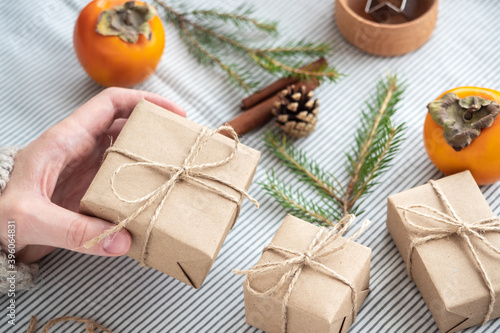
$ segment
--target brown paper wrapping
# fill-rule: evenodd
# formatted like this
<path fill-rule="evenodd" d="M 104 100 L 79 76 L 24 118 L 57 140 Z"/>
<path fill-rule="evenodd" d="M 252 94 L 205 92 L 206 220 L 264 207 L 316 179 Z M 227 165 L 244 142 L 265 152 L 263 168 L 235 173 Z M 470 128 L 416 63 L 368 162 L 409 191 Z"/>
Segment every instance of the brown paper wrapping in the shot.
<path fill-rule="evenodd" d="M 481 323 L 487 310 L 490 299 L 488 291 L 479 269 L 473 260 L 471 252 L 464 241 L 457 234 L 448 238 L 430 241 L 414 248 L 412 260 L 412 272 L 413 278 L 433 317 L 441 332 L 455 332 Z M 398 249 L 406 262 L 410 244 L 414 237 L 423 236 L 406 224 L 402 217 L 402 211 L 397 206 L 407 207 L 414 204 L 426 205 L 447 214 L 445 207 L 429 183 L 388 197 L 387 227 Z M 490 217 L 494 215 L 469 171 L 461 173 L 438 180 L 437 184 L 456 211 L 462 221 L 469 223 Z M 474 237 L 471 237 L 473 244 L 478 250 L 479 256 L 489 278 L 493 283 L 496 294 L 496 305 L 491 318 L 500 317 L 499 299 L 500 295 L 500 258 Z M 443 225 L 412 214 L 411 219 L 417 225 L 427 227 L 443 227 Z M 500 245 L 500 234 L 491 232 L 483 234 L 496 248 Z"/>
<path fill-rule="evenodd" d="M 196 184 L 180 181 L 175 186 L 168 198 L 155 225 L 149 241 L 147 261 L 148 265 L 183 282 L 196 288 L 201 286 L 209 271 L 228 233 L 238 216 L 240 206 Z M 143 100 L 138 103 L 114 145 L 156 162 L 180 166 L 203 127 L 149 102 Z M 137 162 L 117 153 L 109 153 L 106 158 L 81 202 L 80 209 L 82 213 L 94 216 L 114 222 L 120 221 L 133 213 L 142 204 L 131 204 L 120 201 L 113 193 L 110 184 L 112 174 L 121 164 Z M 116 190 L 126 199 L 134 199 L 143 196 L 157 188 L 169 178 L 169 173 L 150 167 L 141 167 L 125 168 L 115 179 Z M 240 143 L 236 156 L 227 164 L 202 171 L 246 190 L 250 187 L 260 156 L 259 152 Z M 162 198 L 160 198 L 126 226 L 133 237 L 133 245 L 127 255 L 139 261 L 149 220 Z M 217 133 L 203 148 L 195 160 L 195 164 L 219 161 L 225 159 L 234 150 L 234 141 Z M 239 193 L 221 184 L 210 182 L 214 186 L 237 198 L 242 198 Z"/>
<path fill-rule="evenodd" d="M 341 282 L 323 274 L 317 272 L 306 266 L 300 276 L 291 294 L 288 304 L 288 316 L 287 333 L 340 333 L 347 332 L 352 320 L 352 314 L 351 289 Z M 369 291 L 370 261 L 371 249 L 351 241 L 343 250 L 316 260 L 348 279 L 356 288 L 358 294 L 357 311 L 360 308 Z M 281 333 L 282 327 L 281 305 L 284 294 L 288 285 L 280 291 L 269 297 L 256 296 L 247 290 L 245 282 L 244 294 L 246 319 L 247 323 L 268 333 Z M 288 215 L 278 230 L 272 241 L 274 245 L 297 251 L 306 251 L 319 230 L 316 226 L 292 216 Z M 252 287 L 258 292 L 262 292 L 275 285 L 287 269 L 279 269 L 257 274 L 251 278 Z M 257 264 L 280 261 L 288 258 L 284 255 L 273 251 L 265 251 Z M 345 239 L 340 237 L 329 246 L 335 247 L 343 243 Z"/>

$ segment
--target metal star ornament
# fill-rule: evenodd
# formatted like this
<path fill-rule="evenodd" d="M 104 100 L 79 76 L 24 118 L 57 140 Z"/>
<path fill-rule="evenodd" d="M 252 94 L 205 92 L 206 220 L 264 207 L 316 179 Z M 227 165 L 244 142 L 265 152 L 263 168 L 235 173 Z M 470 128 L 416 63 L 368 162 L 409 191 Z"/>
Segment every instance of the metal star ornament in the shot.
<path fill-rule="evenodd" d="M 412 20 L 416 18 L 416 8 L 419 0 L 367 0 L 365 8 L 365 12 L 369 14 L 378 22 L 382 23 L 386 23 L 391 20 L 392 17 L 397 16 L 403 16 L 406 21 Z"/>
<path fill-rule="evenodd" d="M 407 0 L 395 1 L 390 1 L 372 0 L 368 0 L 365 8 L 365 12 L 370 14 L 381 9 L 387 8 L 392 10 L 397 13 L 402 13 L 404 10 L 406 6 Z M 399 2 L 399 5 L 396 4 Z"/>

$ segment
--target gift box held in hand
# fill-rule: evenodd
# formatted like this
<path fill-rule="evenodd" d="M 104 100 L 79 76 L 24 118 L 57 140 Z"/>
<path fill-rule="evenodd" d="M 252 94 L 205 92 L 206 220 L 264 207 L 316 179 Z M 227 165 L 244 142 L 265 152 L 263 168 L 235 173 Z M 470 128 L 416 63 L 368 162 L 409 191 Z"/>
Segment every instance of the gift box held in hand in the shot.
<path fill-rule="evenodd" d="M 360 230 L 348 240 L 341 237 L 354 218 L 351 214 L 338 223 L 344 226 L 340 231 L 320 228 L 288 214 L 271 242 L 264 250 L 261 258 L 253 268 L 247 271 L 233 271 L 237 274 L 248 274 L 244 284 L 245 312 L 247 323 L 269 333 L 305 333 L 309 332 L 320 333 L 338 333 L 347 331 L 369 291 L 370 260 L 371 249 L 351 241 L 366 227 L 366 222 Z"/>
<path fill-rule="evenodd" d="M 494 215 L 470 173 L 467 171 L 441 179 L 389 197 L 388 206 L 387 226 L 392 237 L 408 268 L 409 275 L 415 282 L 441 332 L 453 332 L 482 323 L 500 316 L 500 222 Z"/>
<path fill-rule="evenodd" d="M 259 152 L 170 112 L 142 99 L 135 108 L 113 146 L 108 150 L 104 161 L 83 199 L 80 206 L 80 212 L 117 223 L 116 230 L 124 226 L 132 235 L 133 243 L 128 255 L 181 281 L 196 288 L 201 286 L 211 267 L 228 233 L 238 216 L 241 203 L 252 181 L 260 156 Z"/>

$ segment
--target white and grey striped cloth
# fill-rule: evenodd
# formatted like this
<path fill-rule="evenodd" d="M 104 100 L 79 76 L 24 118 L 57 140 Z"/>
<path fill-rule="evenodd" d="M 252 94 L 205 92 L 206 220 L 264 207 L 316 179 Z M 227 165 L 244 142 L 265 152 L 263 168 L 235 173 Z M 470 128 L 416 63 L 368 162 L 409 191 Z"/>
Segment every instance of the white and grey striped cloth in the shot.
<path fill-rule="evenodd" d="M 338 84 L 322 86 L 317 92 L 321 102 L 320 120 L 315 134 L 297 143 L 342 181 L 346 180 L 344 152 L 350 147 L 360 111 L 367 97 L 373 93 L 376 82 L 389 71 L 397 73 L 406 82 L 407 90 L 395 121 L 407 123 L 406 139 L 389 172 L 380 179 L 380 183 L 364 202 L 365 213 L 359 219 L 372 219 L 372 225 L 358 241 L 372 249 L 371 290 L 350 332 L 437 332 L 437 328 L 415 285 L 407 276 L 404 265 L 385 226 L 387 196 L 442 176 L 426 157 L 422 141 L 422 127 L 427 104 L 443 91 L 457 86 L 472 85 L 500 89 L 500 50 L 498 22 L 500 2 L 496 0 L 441 0 L 437 27 L 430 41 L 417 51 L 401 57 L 383 58 L 368 55 L 354 48 L 342 39 L 334 23 L 333 0 L 253 0 L 256 10 L 255 16 L 279 21 L 283 40 L 315 40 L 331 44 L 336 52 L 327 60 L 346 75 Z M 42 323 L 53 317 L 69 315 L 91 318 L 117 332 L 260 332 L 245 323 L 242 283 L 245 277 L 232 275 L 231 270 L 249 268 L 257 261 L 263 248 L 270 240 L 286 214 L 256 183 L 265 179 L 265 172 L 273 168 L 291 185 L 298 183 L 264 147 L 261 130 L 244 136 L 244 143 L 262 151 L 262 160 L 250 191 L 263 205 L 259 211 L 246 201 L 236 226 L 230 233 L 203 287 L 197 291 L 153 269 L 145 270 L 129 257 L 113 258 L 94 257 L 63 250 L 55 251 L 42 260 L 38 288 L 17 294 L 17 325 L 13 328 L 7 325 L 6 309 L 8 298 L 0 295 L 0 332 L 25 332 L 30 316 L 36 314 Z M 79 12 L 85 4 L 85 0 L 4 1 L 0 1 L 0 28 L 3 44 L 0 50 L 0 144 L 27 144 L 101 90 L 82 70 L 73 51 L 72 40 L 73 26 Z M 238 114 L 239 104 L 245 93 L 231 86 L 220 71 L 198 65 L 188 53 L 172 26 L 166 26 L 167 43 L 162 61 L 154 76 L 136 88 L 153 91 L 168 97 L 186 109 L 190 120 L 215 128 Z M 481 188 L 494 212 L 500 213 L 500 184 Z M 193 5 L 233 9 L 243 1 L 197 1 Z M 483 327 L 471 328 L 465 332 L 495 332 L 500 330 L 500 320 L 492 320 Z M 82 327 L 75 324 L 64 324 L 54 332 L 82 332 Z M 262 73 L 264 84 L 274 79 Z"/>

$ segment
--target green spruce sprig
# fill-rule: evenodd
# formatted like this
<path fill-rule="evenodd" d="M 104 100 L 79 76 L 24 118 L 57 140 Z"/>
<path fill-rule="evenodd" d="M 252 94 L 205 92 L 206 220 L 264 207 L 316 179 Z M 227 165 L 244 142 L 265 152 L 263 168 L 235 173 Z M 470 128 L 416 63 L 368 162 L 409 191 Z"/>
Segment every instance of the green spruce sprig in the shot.
<path fill-rule="evenodd" d="M 217 19 L 225 23 L 231 23 L 235 26 L 239 28 L 246 27 L 254 27 L 264 32 L 274 35 L 276 35 L 277 31 L 277 22 L 262 22 L 257 20 L 250 17 L 248 17 L 254 13 L 251 7 L 240 6 L 232 13 L 221 12 L 214 10 L 193 10 L 190 14 L 198 18 L 208 20 Z"/>
<path fill-rule="evenodd" d="M 264 140 L 272 153 L 287 167 L 296 174 L 301 182 L 310 186 L 319 194 L 319 200 L 307 199 L 299 187 L 288 187 L 279 179 L 275 175 L 274 170 L 267 173 L 267 182 L 263 184 L 264 189 L 292 214 L 298 217 L 323 226 L 332 226 L 346 214 L 350 213 L 357 214 L 362 200 L 373 188 L 377 183 L 377 179 L 389 166 L 398 150 L 403 139 L 404 123 L 395 127 L 391 119 L 396 111 L 399 102 L 404 89 L 398 85 L 396 76 L 388 75 L 387 80 L 381 80 L 377 85 L 377 93 L 367 104 L 360 117 L 360 125 L 356 133 L 355 142 L 351 152 L 346 153 L 347 161 L 346 171 L 350 177 L 346 185 L 341 184 L 335 176 L 321 168 L 317 162 L 309 159 L 303 151 L 295 147 L 284 135 L 271 130 L 266 133 Z"/>
<path fill-rule="evenodd" d="M 343 214 L 330 204 L 328 200 L 321 200 L 318 202 L 307 199 L 304 194 L 298 191 L 294 191 L 292 186 L 286 186 L 276 177 L 273 170 L 267 174 L 267 183 L 263 184 L 264 189 L 276 199 L 279 204 L 286 208 L 289 213 L 299 218 L 321 225 L 331 225 L 333 220 L 340 220 Z"/>
<path fill-rule="evenodd" d="M 314 57 L 322 57 L 330 53 L 330 46 L 320 43 L 312 43 L 304 41 L 290 42 L 282 46 L 272 46 L 258 47 L 250 46 L 245 38 L 248 34 L 248 29 L 261 31 L 277 37 L 277 22 L 262 22 L 251 17 L 252 11 L 249 7 L 240 7 L 232 12 L 225 12 L 217 10 L 184 10 L 176 9 L 160 0 L 153 1 L 164 10 L 166 21 L 171 22 L 177 28 L 182 39 L 187 45 L 191 54 L 195 56 L 200 63 L 218 66 L 227 74 L 231 81 L 247 90 L 257 87 L 261 83 L 256 80 L 252 69 L 244 64 L 236 64 L 229 62 L 230 55 L 235 54 L 243 55 L 244 60 L 257 65 L 266 72 L 278 76 L 293 76 L 302 79 L 315 79 L 333 81 L 337 80 L 340 75 L 335 68 L 326 66 L 312 70 L 299 68 Z M 235 27 L 237 31 L 231 31 L 231 26 Z"/>

